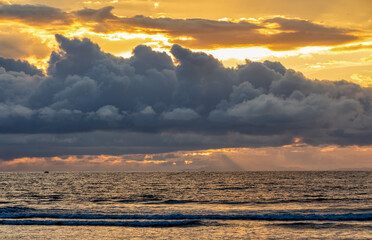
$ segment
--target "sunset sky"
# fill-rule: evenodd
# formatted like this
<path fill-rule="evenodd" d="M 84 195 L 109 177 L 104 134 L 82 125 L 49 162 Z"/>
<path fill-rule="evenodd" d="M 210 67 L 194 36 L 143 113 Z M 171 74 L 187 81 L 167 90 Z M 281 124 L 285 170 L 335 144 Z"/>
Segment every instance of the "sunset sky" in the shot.
<path fill-rule="evenodd" d="M 194 170 L 317 170 L 372 169 L 372 1 L 366 0 L 232 0 L 228 1 L 124 0 L 65 0 L 57 1 L 35 0 L 0 0 L 0 171 L 68 171 L 161 171 Z"/>

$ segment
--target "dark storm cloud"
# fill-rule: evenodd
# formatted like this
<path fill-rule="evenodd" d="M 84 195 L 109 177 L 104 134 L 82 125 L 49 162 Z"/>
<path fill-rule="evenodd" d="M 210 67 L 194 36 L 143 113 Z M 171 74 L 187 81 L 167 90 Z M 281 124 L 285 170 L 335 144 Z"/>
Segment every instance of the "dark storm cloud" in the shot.
<path fill-rule="evenodd" d="M 214 149 L 229 147 L 233 148 L 251 146 L 249 147 L 281 146 L 292 142 L 290 136 L 281 135 L 271 136 L 252 136 L 235 133 L 223 135 L 208 135 L 193 133 L 166 133 L 156 134 L 132 132 L 108 131 L 96 131 L 89 132 L 58 134 L 0 134 L 0 159 L 5 160 L 11 160 L 15 158 L 28 157 L 45 157 L 75 155 L 102 155 L 143 154 L 166 153 L 178 151 L 189 151 L 215 148 Z"/>
<path fill-rule="evenodd" d="M 0 19 L 9 20 L 18 20 L 26 23 L 27 24 L 68 24 L 73 23 L 69 15 L 61 10 L 57 8 L 50 7 L 42 5 L 20 5 L 16 4 L 6 5 L 0 5 Z"/>
<path fill-rule="evenodd" d="M 42 71 L 34 66 L 30 64 L 26 61 L 16 60 L 8 58 L 4 58 L 0 57 L 0 67 L 2 67 L 7 71 L 23 72 L 29 75 L 44 75 Z"/>
<path fill-rule="evenodd" d="M 99 47 L 88 39 L 69 39 L 57 34 L 60 51 L 51 54 L 47 76 L 32 75 L 26 74 L 24 62 L 17 73 L 0 67 L 0 106 L 1 158 L 10 158 L 18 156 L 42 156 L 66 154 L 117 154 L 147 152 L 163 152 L 228 147 L 248 147 L 279 146 L 291 143 L 294 138 L 302 138 L 304 142 L 314 145 L 325 144 L 354 145 L 372 144 L 372 90 L 346 81 L 327 81 L 309 80 L 300 73 L 287 69 L 278 62 L 248 62 L 235 68 L 226 68 L 215 58 L 202 52 L 194 52 L 175 44 L 171 50 L 177 64 L 165 52 L 155 52 L 149 47 L 140 45 L 135 48 L 131 58 L 125 59 L 102 52 Z"/>

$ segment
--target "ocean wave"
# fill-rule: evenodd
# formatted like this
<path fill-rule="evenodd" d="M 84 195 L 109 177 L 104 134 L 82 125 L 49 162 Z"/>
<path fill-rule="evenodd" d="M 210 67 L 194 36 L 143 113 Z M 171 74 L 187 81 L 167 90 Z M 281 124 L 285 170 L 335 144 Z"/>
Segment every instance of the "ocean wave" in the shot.
<path fill-rule="evenodd" d="M 62 219 L 91 219 L 131 220 L 135 219 L 140 220 L 250 220 L 273 221 L 346 221 L 372 221 L 372 213 L 356 213 L 334 214 L 323 214 L 279 213 L 253 214 L 236 215 L 230 214 L 208 214 L 204 215 L 196 214 L 168 214 L 160 215 L 162 214 L 144 215 L 132 215 L 128 214 L 122 215 L 96 214 L 74 214 L 52 213 L 17 213 L 10 212 L 6 213 L 0 213 L 0 219 L 26 219 L 39 218 Z"/>
<path fill-rule="evenodd" d="M 202 201 L 186 200 L 178 200 L 168 199 L 170 200 L 165 200 L 161 202 L 158 203 L 161 204 L 183 204 L 192 203 L 196 203 L 200 204 L 209 203 L 209 201 Z"/>
<path fill-rule="evenodd" d="M 351 229 L 356 230 L 354 229 L 367 230 L 372 230 L 372 225 L 349 224 L 341 223 L 328 222 L 324 223 L 304 222 L 295 222 L 293 223 L 284 223 L 270 224 L 270 226 L 274 226 L 281 227 L 297 229 L 331 229 L 329 228 L 336 229 Z"/>
<path fill-rule="evenodd" d="M 104 199 L 92 199 L 91 202 L 96 203 L 105 202 L 109 202 L 113 201 L 113 202 L 129 204 L 134 204 L 141 203 L 154 205 L 155 204 L 186 204 L 190 203 L 205 204 L 211 204 L 232 205 L 255 204 L 259 205 L 272 204 L 279 204 L 300 203 L 310 203 L 315 202 L 313 203 L 324 202 L 350 202 L 367 201 L 370 199 L 363 199 L 359 198 L 351 199 L 341 199 L 321 197 L 308 198 L 298 199 L 288 199 L 266 200 L 254 200 L 256 199 L 248 200 L 235 201 L 227 200 L 203 200 L 181 199 L 163 199 L 160 197 L 142 197 L 144 198 L 132 199 L 120 199 L 116 200 Z"/>
<path fill-rule="evenodd" d="M 81 220 L 75 221 L 77 220 L 71 221 L 72 220 L 67 221 L 55 220 L 0 220 L 0 225 L 47 225 L 70 226 L 115 226 L 138 227 L 168 227 L 187 226 L 200 225 L 200 220 L 173 221 L 87 221 Z"/>
<path fill-rule="evenodd" d="M 34 208 L 22 207 L 2 207 L 4 208 L 0 208 L 0 214 L 7 213 L 13 213 L 29 211 L 35 210 Z"/>

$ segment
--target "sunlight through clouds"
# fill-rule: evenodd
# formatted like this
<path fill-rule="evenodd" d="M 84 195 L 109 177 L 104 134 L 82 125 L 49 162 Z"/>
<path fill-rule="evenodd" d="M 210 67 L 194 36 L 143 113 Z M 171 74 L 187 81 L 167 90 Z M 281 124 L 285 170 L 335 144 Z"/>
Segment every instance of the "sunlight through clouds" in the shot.
<path fill-rule="evenodd" d="M 128 169 L 147 168 L 188 170 L 205 169 L 250 169 L 240 158 L 249 155 L 264 159 L 262 164 L 256 162 L 251 169 L 270 169 L 268 157 L 278 154 L 277 159 L 308 153 L 312 149 L 317 153 L 334 154 L 344 151 L 356 152 L 354 145 L 362 147 L 371 144 L 370 133 L 371 110 L 369 106 L 372 82 L 371 62 L 372 38 L 370 15 L 370 2 L 361 0 L 337 2 L 333 0 L 325 1 L 297 2 L 285 0 L 272 1 L 270 5 L 258 0 L 220 2 L 192 0 L 181 4 L 177 1 L 107 0 L 77 1 L 15 0 L 0 2 L 0 82 L 0 131 L 8 137 L 0 137 L 0 157 L 7 167 L 26 165 L 40 161 L 40 169 L 45 164 L 74 164 L 78 168 L 88 165 L 93 169 L 105 164 L 109 167 L 125 165 Z M 295 169 L 307 169 L 309 165 L 287 162 Z M 45 143 L 49 143 L 48 148 L 38 148 Z M 174 154 L 162 159 L 164 153 Z M 351 167 L 344 161 L 344 167 Z M 320 156 L 314 153 L 313 158 Z"/>

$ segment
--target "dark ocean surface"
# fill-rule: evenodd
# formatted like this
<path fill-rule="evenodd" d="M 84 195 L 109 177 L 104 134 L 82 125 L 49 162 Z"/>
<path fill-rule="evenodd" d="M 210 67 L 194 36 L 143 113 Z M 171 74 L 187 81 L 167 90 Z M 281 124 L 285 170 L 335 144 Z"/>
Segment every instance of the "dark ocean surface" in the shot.
<path fill-rule="evenodd" d="M 0 239 L 193 239 L 354 239 L 372 239 L 372 172 L 183 172 L 161 173 L 87 172 L 15 173 L 0 173 Z"/>

